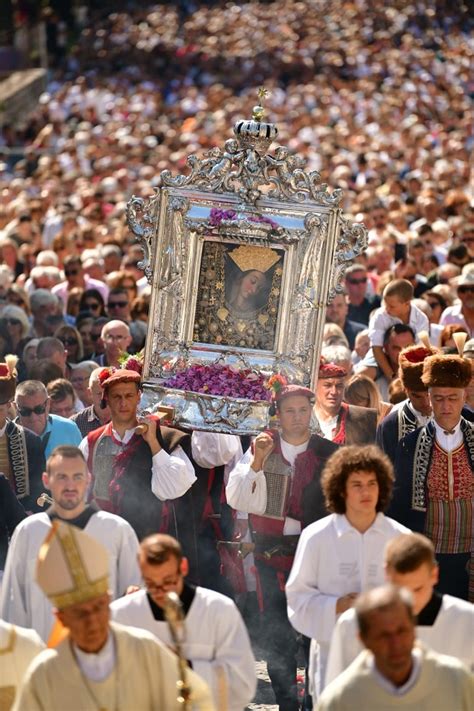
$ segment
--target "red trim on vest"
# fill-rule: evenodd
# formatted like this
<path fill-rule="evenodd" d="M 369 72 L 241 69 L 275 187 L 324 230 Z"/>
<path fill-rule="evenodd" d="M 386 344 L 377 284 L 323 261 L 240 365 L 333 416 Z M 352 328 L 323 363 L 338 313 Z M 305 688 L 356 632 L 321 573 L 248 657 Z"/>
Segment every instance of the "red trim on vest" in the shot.
<path fill-rule="evenodd" d="M 346 425 L 347 417 L 349 410 L 349 405 L 343 402 L 340 409 L 338 421 L 338 425 L 337 430 L 332 440 L 332 442 L 336 444 L 341 445 L 345 444 L 346 436 Z"/>

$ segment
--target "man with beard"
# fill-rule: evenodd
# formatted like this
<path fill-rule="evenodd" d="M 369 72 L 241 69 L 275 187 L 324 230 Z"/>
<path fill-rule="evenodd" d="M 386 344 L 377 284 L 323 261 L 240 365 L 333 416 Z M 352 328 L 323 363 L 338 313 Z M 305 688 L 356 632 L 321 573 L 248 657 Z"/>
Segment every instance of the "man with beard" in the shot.
<path fill-rule="evenodd" d="M 2 586 L 0 617 L 9 622 L 34 629 L 46 643 L 49 639 L 54 623 L 53 608 L 32 577 L 41 544 L 50 530 L 54 520 L 66 521 L 86 531 L 104 545 L 109 552 L 110 568 L 110 589 L 114 598 L 124 594 L 128 586 L 140 584 L 141 578 L 137 562 L 138 540 L 130 525 L 119 517 L 101 510 L 94 504 L 87 505 L 86 497 L 90 479 L 84 458 L 79 448 L 68 446 L 57 447 L 48 459 L 43 479 L 44 485 L 50 492 L 54 504 L 45 512 L 32 515 L 18 525 L 12 537 L 6 563 Z"/>

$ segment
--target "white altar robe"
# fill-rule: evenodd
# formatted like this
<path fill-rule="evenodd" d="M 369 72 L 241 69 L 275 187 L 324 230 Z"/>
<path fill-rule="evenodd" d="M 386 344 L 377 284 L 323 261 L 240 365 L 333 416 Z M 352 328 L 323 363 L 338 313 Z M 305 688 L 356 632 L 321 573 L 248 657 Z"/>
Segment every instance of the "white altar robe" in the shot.
<path fill-rule="evenodd" d="M 417 638 L 428 647 L 439 653 L 456 657 L 465 664 L 467 668 L 474 672 L 474 605 L 468 602 L 449 595 L 443 595 L 441 607 L 433 625 L 422 625 L 416 627 Z M 348 667 L 363 649 L 358 636 L 358 628 L 354 609 L 350 609 L 341 615 L 334 629 L 331 641 L 325 681 L 326 686 Z"/>
<path fill-rule="evenodd" d="M 36 630 L 41 638 L 47 642 L 54 623 L 53 607 L 36 582 L 36 567 L 39 550 L 51 528 L 51 521 L 47 513 L 38 513 L 25 519 L 17 526 L 12 537 L 8 552 L 2 586 L 0 605 L 0 617 L 15 624 Z M 110 590 L 113 598 L 123 595 L 129 585 L 141 585 L 141 577 L 137 560 L 139 545 L 136 534 L 128 523 L 120 517 L 104 511 L 98 511 L 93 514 L 84 528 L 87 533 L 106 547 L 110 558 Z"/>
<path fill-rule="evenodd" d="M 350 593 L 359 593 L 383 584 L 385 578 L 383 556 L 386 542 L 403 533 L 410 533 L 409 529 L 379 512 L 372 525 L 363 535 L 351 526 L 345 515 L 333 514 L 317 521 L 305 528 L 300 536 L 292 569 L 286 585 L 289 621 L 296 630 L 312 639 L 310 655 L 310 670 L 316 669 L 316 684 L 312 689 L 317 697 L 323 687 L 330 640 L 336 621 L 336 605 L 337 599 Z"/>
<path fill-rule="evenodd" d="M 111 628 L 115 637 L 116 657 L 112 673 L 100 683 L 85 678 L 73 654 L 68 637 L 54 649 L 48 649 L 39 654 L 29 668 L 12 711 L 76 711 L 97 708 L 106 708 L 118 711 L 179 711 L 183 706 L 177 702 L 178 658 L 146 631 L 126 628 L 112 623 Z M 207 685 L 194 671 L 188 670 L 188 682 L 192 690 L 192 711 L 216 711 Z"/>
<path fill-rule="evenodd" d="M 217 592 L 197 586 L 195 595 L 185 619 L 185 641 L 183 645 L 183 652 L 186 658 L 191 661 L 193 669 L 206 681 L 211 689 L 217 708 L 229 711 L 241 711 L 253 698 L 256 688 L 255 662 L 246 628 L 238 610 L 232 600 Z M 169 647 L 173 646 L 167 623 L 154 617 L 144 589 L 115 601 L 111 606 L 112 618 L 119 623 L 148 630 Z M 220 701 L 220 696 L 226 688 L 227 706 Z"/>
<path fill-rule="evenodd" d="M 24 675 L 31 662 L 43 649 L 44 645 L 36 632 L 12 625 L 0 619 L 0 711 L 9 711 L 13 703 L 17 690 L 21 684 Z"/>

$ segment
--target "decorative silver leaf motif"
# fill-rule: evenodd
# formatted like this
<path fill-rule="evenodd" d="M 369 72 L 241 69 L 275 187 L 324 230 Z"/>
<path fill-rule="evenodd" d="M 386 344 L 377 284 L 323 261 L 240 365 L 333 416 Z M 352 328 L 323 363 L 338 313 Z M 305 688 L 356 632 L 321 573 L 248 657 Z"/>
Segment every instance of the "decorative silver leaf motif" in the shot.
<path fill-rule="evenodd" d="M 151 285 L 153 276 L 154 245 L 157 226 L 157 221 L 160 202 L 160 193 L 157 188 L 155 194 L 151 198 L 145 199 L 134 196 L 127 202 L 126 213 L 127 223 L 143 250 L 144 254 L 143 260 L 138 263 L 138 267 L 143 270 L 148 281 Z"/>
<path fill-rule="evenodd" d="M 331 303 L 337 293 L 340 293 L 344 288 L 343 283 L 347 267 L 353 262 L 355 258 L 366 250 L 368 242 L 368 232 L 366 227 L 360 223 L 353 223 L 341 215 L 339 216 L 340 232 L 332 272 L 330 287 L 328 294 L 327 303 Z"/>

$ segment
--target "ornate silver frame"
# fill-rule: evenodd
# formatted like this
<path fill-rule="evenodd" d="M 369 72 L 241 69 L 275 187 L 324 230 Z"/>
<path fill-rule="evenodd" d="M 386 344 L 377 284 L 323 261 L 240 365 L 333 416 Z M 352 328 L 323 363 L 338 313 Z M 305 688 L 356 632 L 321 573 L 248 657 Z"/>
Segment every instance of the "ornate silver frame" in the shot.
<path fill-rule="evenodd" d="M 227 140 L 223 149 L 213 148 L 202 160 L 194 155 L 188 157 L 189 175 L 172 177 L 168 170 L 161 173 L 161 186 L 147 201 L 133 196 L 127 206 L 127 223 L 144 249 L 143 269 L 152 288 L 147 344 L 145 350 L 143 407 L 150 412 L 156 410 L 159 404 L 174 407 L 176 424 L 186 427 L 234 433 L 256 433 L 269 425 L 268 403 L 179 391 L 163 387 L 163 380 L 186 365 L 217 362 L 248 367 L 265 374 L 282 373 L 291 381 L 315 388 L 326 308 L 336 293 L 341 290 L 346 266 L 367 247 L 367 232 L 363 225 L 349 223 L 338 207 L 343 194 L 339 189 L 330 193 L 316 172 L 306 173 L 301 159 L 280 145 L 271 155 L 267 151 L 277 132 L 275 125 L 263 121 L 263 107 L 256 106 L 252 121 L 238 121 L 234 127 L 235 139 Z M 193 336 L 203 244 L 209 240 L 230 244 L 243 244 L 270 247 L 284 252 L 281 293 L 273 350 L 264 350 L 195 342 Z M 211 215 L 213 209 L 229 214 L 216 224 Z"/>

